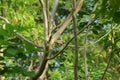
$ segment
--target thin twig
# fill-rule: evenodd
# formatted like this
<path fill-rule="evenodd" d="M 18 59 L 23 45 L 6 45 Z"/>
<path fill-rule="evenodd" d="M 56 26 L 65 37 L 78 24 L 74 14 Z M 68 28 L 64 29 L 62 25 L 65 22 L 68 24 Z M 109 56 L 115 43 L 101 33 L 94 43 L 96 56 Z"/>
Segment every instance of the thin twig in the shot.
<path fill-rule="evenodd" d="M 107 67 L 106 67 L 102 77 L 101 80 L 104 80 L 105 76 L 106 73 L 108 69 L 113 56 L 112 57 L 114 50 L 114 43 L 111 44 L 113 45 L 112 46 L 109 58 L 108 57 Z M 111 25 L 111 33 L 112 37 L 111 38 L 111 43 L 112 41 L 113 35 L 113 29 Z"/>
<path fill-rule="evenodd" d="M 7 21 L 9 20 L 4 17 L 0 16 L 0 20 L 1 19 L 7 23 L 9 24 L 11 22 Z"/>
<path fill-rule="evenodd" d="M 91 46 L 94 45 L 100 41 L 108 35 L 109 35 L 112 30 L 109 30 L 106 34 L 101 37 L 93 43 L 87 46 Z M 114 29 L 117 25 L 112 28 Z"/>
<path fill-rule="evenodd" d="M 21 39 L 22 39 L 27 42 L 39 48 L 43 48 L 43 46 L 41 45 L 36 44 L 33 42 L 24 37 L 23 35 L 17 32 L 15 34 Z"/>
<path fill-rule="evenodd" d="M 89 80 L 88 70 L 87 61 L 87 37 L 89 29 L 88 27 L 85 34 L 84 43 L 84 51 L 83 55 L 84 63 L 85 77 L 86 80 Z"/>

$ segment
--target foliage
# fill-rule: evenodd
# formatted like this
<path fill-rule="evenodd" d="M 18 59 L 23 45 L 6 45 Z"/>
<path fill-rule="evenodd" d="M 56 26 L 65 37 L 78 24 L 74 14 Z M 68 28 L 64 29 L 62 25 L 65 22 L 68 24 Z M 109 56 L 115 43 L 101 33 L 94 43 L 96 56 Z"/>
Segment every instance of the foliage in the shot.
<path fill-rule="evenodd" d="M 37 44 L 41 44 L 44 43 L 44 36 L 43 17 L 42 8 L 40 5 L 39 0 L 5 0 L 5 2 L 4 3 L 0 2 L 0 8 L 1 10 L 0 14 L 1 16 L 3 15 L 2 10 L 3 8 L 6 12 L 4 17 L 7 18 L 10 22 L 10 24 L 6 23 L 2 20 L 0 20 L 0 71 L 0 75 L 5 76 L 6 79 L 9 79 L 11 77 L 15 77 L 19 79 L 22 77 L 32 77 L 35 75 L 37 67 L 40 66 L 37 64 L 41 61 L 41 57 L 39 57 L 39 53 L 44 54 L 44 49 L 42 48 L 37 47 L 25 41 L 15 33 L 18 32 L 21 34 L 26 38 L 31 41 Z M 120 4 L 119 6 L 120 0 L 85 0 L 81 10 L 76 14 L 77 18 L 78 32 L 91 20 L 92 22 L 89 26 L 88 30 L 87 41 L 87 62 L 89 75 L 89 79 L 92 80 L 96 80 L 101 79 L 108 64 L 109 58 L 112 53 L 112 57 L 107 71 L 105 75 L 105 80 L 118 80 L 120 77 L 120 24 Z M 74 71 L 73 73 L 74 65 L 74 41 L 72 41 L 62 53 L 62 54 L 58 56 L 54 59 L 49 61 L 48 65 L 49 65 L 47 72 L 48 72 L 48 80 L 70 80 L 74 78 Z M 72 4 L 71 0 L 59 0 L 58 7 L 55 16 L 55 24 L 57 25 L 63 21 L 71 11 L 72 9 Z M 79 79 L 85 79 L 84 62 L 83 58 L 84 48 L 84 40 L 86 29 L 84 29 L 84 31 L 78 35 L 79 55 L 79 64 L 78 69 Z M 61 40 L 65 43 L 61 44 L 55 43 L 51 52 L 52 56 L 53 55 L 61 50 L 73 35 L 73 22 L 71 21 L 65 30 L 60 37 L 59 40 Z M 52 7 L 53 1 L 50 0 L 50 10 L 52 10 Z M 93 10 L 96 3 L 98 4 L 96 9 L 94 12 Z M 58 28 L 52 33 L 53 35 L 58 29 Z M 31 66 L 32 64 L 32 68 L 31 70 Z M 2 69 L 1 67 L 2 65 L 3 67 Z"/>

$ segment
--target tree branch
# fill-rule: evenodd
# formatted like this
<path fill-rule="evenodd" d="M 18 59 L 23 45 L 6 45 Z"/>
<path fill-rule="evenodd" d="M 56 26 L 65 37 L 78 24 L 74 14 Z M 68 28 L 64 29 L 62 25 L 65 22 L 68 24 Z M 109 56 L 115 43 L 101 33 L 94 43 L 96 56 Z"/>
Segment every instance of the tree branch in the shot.
<path fill-rule="evenodd" d="M 51 60 L 55 58 L 65 50 L 69 44 L 75 37 L 74 35 L 66 44 L 62 50 L 61 50 L 52 57 L 50 58 L 46 58 L 49 60 Z M 89 21 L 77 34 L 78 35 L 83 32 L 85 28 L 89 27 L 89 25 L 95 20 L 92 20 L 98 16 L 96 16 L 92 17 L 92 13 L 90 16 L 90 20 Z M 96 4 L 95 4 L 92 12 L 94 12 L 96 9 L 99 1 L 98 0 Z"/>
<path fill-rule="evenodd" d="M 77 31 L 77 24 L 76 15 L 74 15 L 72 16 L 73 20 L 73 24 L 74 36 L 75 37 L 74 40 L 74 47 L 75 45 L 74 49 L 75 47 L 74 60 L 74 80 L 78 80 L 78 44 Z M 73 0 L 73 10 L 75 10 L 76 4 L 76 0 Z"/>
<path fill-rule="evenodd" d="M 21 34 L 17 32 L 15 32 L 16 35 L 21 39 L 22 39 L 27 42 L 39 48 L 43 48 L 43 46 L 41 45 L 36 44 L 33 42 L 27 39 Z M 1 16 L 0 15 L 0 19 L 4 20 L 6 23 L 10 23 L 7 19 Z"/>
<path fill-rule="evenodd" d="M 97 40 L 93 43 L 89 45 L 87 46 L 89 46 L 93 45 L 97 43 L 107 36 L 108 34 L 109 36 L 109 33 L 113 30 L 111 30 L 109 31 Z M 117 25 L 112 28 L 114 29 Z"/>
<path fill-rule="evenodd" d="M 7 23 L 11 23 L 4 17 L 0 16 L 0 19 L 6 22 Z"/>
<path fill-rule="evenodd" d="M 49 18 L 48 13 L 48 8 L 47 10 L 48 6 L 47 4 L 49 3 L 47 1 L 49 0 L 46 0 L 46 1 L 46 5 L 44 2 L 45 0 L 43 1 L 44 0 L 39 0 L 40 3 L 42 7 L 44 19 L 44 44 L 45 48 L 43 49 L 45 49 L 43 59 L 41 60 L 41 64 L 38 71 L 35 76 L 30 79 L 35 80 L 36 80 L 43 74 L 45 69 L 47 66 L 47 62 L 49 61 L 45 58 L 47 58 L 49 54 L 49 47 L 48 43 L 49 39 L 49 33 L 48 26 L 49 28 L 48 21 L 48 16 Z"/>
<path fill-rule="evenodd" d="M 21 34 L 17 32 L 15 34 L 21 39 L 22 39 L 27 42 L 39 48 L 43 48 L 43 46 L 41 45 L 36 44 L 33 42 L 27 39 Z"/>
<path fill-rule="evenodd" d="M 84 43 L 84 51 L 83 55 L 84 65 L 85 75 L 85 79 L 88 80 L 89 80 L 88 72 L 87 59 L 87 37 L 89 28 L 88 30 L 88 27 L 85 34 Z"/>
<path fill-rule="evenodd" d="M 81 8 L 84 0 L 79 0 L 77 5 L 75 9 L 76 10 L 71 11 L 71 12 L 65 20 L 59 25 L 60 29 L 52 36 L 50 43 L 50 45 L 53 45 L 54 43 L 65 29 L 68 24 L 72 19 L 72 15 L 75 15 Z"/>
<path fill-rule="evenodd" d="M 53 3 L 51 15 L 51 20 L 54 20 L 55 13 L 58 5 L 58 1 L 60 0 L 54 0 Z"/>
<path fill-rule="evenodd" d="M 6 15 L 7 9 L 3 7 L 2 7 L 1 8 L 1 16 L 6 17 Z M 1 0 L 1 2 L 2 6 L 4 6 L 5 6 L 6 2 L 6 0 Z"/>
<path fill-rule="evenodd" d="M 56 58 L 60 53 L 61 55 L 61 51 L 62 52 L 66 49 L 69 44 L 74 38 L 76 36 L 73 36 L 66 44 L 62 50 L 61 50 L 52 57 L 50 58 L 46 58 L 49 60 Z M 80 30 L 77 34 L 78 35 L 83 32 L 84 29 L 90 25 L 90 22 L 88 26 L 88 24 Z"/>
<path fill-rule="evenodd" d="M 114 42 L 113 44 L 112 42 L 111 47 L 112 45 L 110 55 L 108 59 L 107 66 L 105 69 L 105 70 L 101 79 L 102 80 L 104 80 L 105 75 L 108 69 L 113 56 L 114 48 Z M 112 41 L 113 36 L 114 38 L 113 33 L 113 27 L 111 25 L 111 33 L 112 37 L 111 38 L 111 43 Z"/>
<path fill-rule="evenodd" d="M 46 58 L 49 60 L 51 60 L 55 58 L 60 54 L 62 53 L 60 52 L 62 52 L 66 49 L 69 44 L 75 37 L 74 35 L 66 44 L 62 50 L 61 50 L 52 57 L 50 58 Z M 77 34 L 78 35 L 83 32 L 85 28 L 89 27 L 89 25 L 95 20 L 88 22 L 88 24 L 83 27 Z"/>
<path fill-rule="evenodd" d="M 44 32 L 45 44 L 47 44 L 45 43 L 49 40 L 48 33 L 48 23 L 47 14 L 46 10 L 47 12 L 46 6 L 43 0 L 39 0 L 40 3 L 43 11 L 44 24 Z"/>
<path fill-rule="evenodd" d="M 49 21 L 50 28 L 48 29 L 50 29 L 49 32 L 49 37 L 51 37 L 52 31 L 56 29 L 55 20 L 54 22 L 55 13 L 58 5 L 58 1 L 60 0 L 54 0 L 53 3 L 52 9 Z"/>

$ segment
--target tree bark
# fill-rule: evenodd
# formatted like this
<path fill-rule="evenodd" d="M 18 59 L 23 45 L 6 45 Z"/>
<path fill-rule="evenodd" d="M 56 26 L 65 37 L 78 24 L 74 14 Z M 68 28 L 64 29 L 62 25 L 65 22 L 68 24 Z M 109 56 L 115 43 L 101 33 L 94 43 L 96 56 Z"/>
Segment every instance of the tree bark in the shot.
<path fill-rule="evenodd" d="M 77 31 L 77 26 L 76 15 L 73 14 L 73 24 L 74 36 L 75 36 L 74 41 L 75 45 L 74 43 L 75 47 L 74 63 L 74 80 L 78 80 L 78 44 Z M 76 4 L 76 0 L 73 0 L 73 10 L 75 10 Z"/>

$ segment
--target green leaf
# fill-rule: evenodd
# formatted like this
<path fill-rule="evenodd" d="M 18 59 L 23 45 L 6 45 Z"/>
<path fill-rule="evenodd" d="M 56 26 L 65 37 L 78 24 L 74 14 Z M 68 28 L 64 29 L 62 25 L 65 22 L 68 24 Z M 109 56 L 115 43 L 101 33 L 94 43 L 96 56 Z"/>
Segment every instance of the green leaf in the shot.
<path fill-rule="evenodd" d="M 4 36 L 2 35 L 0 35 L 0 40 L 4 40 Z"/>
<path fill-rule="evenodd" d="M 11 46 L 10 46 L 4 51 L 4 55 L 7 56 L 13 56 L 17 55 L 18 50 L 17 52 L 17 50 L 18 49 Z"/>
<path fill-rule="evenodd" d="M 0 61 L 5 59 L 4 58 L 4 57 L 0 56 Z M 0 54 L 1 54 L 1 53 L 0 52 Z"/>
<path fill-rule="evenodd" d="M 120 49 L 120 42 L 119 40 L 116 44 L 118 48 L 119 47 Z"/>
<path fill-rule="evenodd" d="M 28 71 L 24 69 L 22 73 L 23 76 L 28 76 L 33 77 L 35 74 L 36 73 L 32 71 Z"/>
<path fill-rule="evenodd" d="M 5 35 L 6 37 L 6 32 L 7 34 L 6 30 L 0 28 L 0 36 L 1 38 L 0 39 L 4 38 Z"/>
<path fill-rule="evenodd" d="M 116 12 L 115 12 L 113 17 L 113 21 L 116 23 L 120 23 L 120 11 Z"/>
<path fill-rule="evenodd" d="M 94 29 L 93 30 L 92 29 L 93 33 L 97 35 L 98 33 L 98 31 Z"/>

